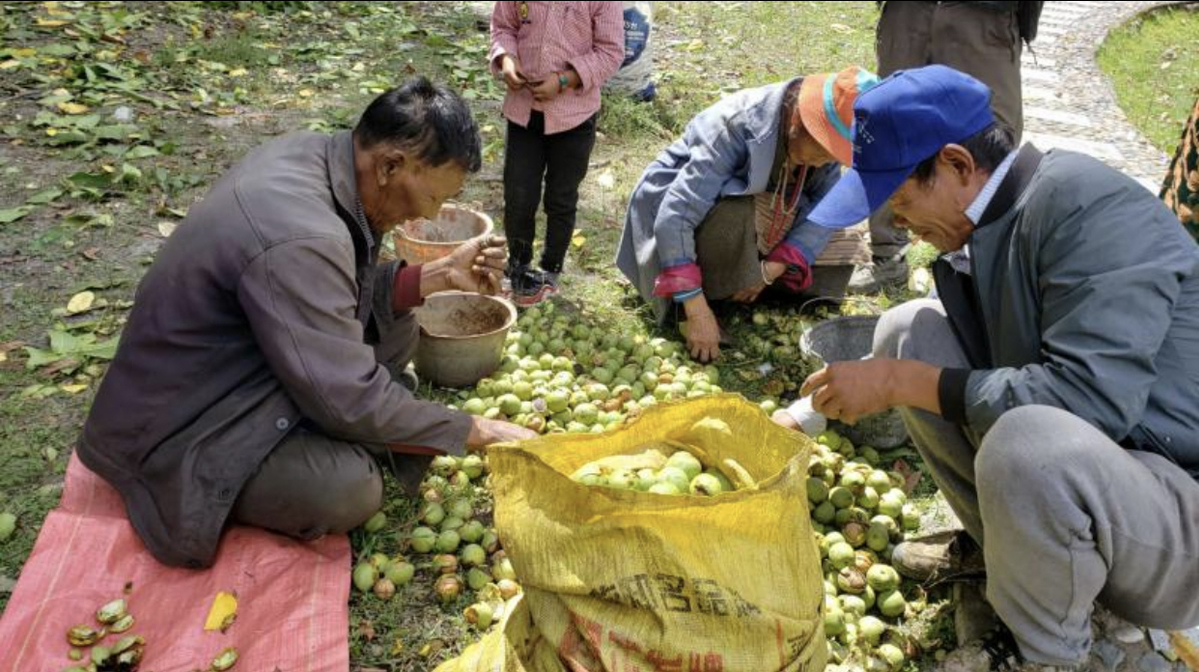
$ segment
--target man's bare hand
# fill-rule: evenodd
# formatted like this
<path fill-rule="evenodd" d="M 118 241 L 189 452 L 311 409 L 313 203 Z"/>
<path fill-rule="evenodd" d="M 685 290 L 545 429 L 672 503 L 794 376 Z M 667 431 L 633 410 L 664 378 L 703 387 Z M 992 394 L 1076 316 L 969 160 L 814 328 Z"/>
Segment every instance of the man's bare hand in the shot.
<path fill-rule="evenodd" d="M 466 442 L 468 450 L 478 451 L 492 444 L 519 441 L 535 438 L 539 435 L 530 429 L 504 421 L 487 419 L 479 416 L 472 416 L 472 426 Z"/>
<path fill-rule="evenodd" d="M 848 424 L 854 424 L 860 417 L 887 410 L 892 405 L 892 363 L 896 360 L 880 359 L 868 359 L 836 362 L 831 363 L 808 377 L 800 389 L 800 396 L 812 395 L 813 409 L 832 419 L 836 419 Z"/>
<path fill-rule="evenodd" d="M 506 239 L 501 236 L 486 234 L 466 241 L 446 257 L 425 264 L 422 275 L 422 297 L 439 290 L 454 289 L 491 295 L 498 294 L 507 257 Z M 424 278 L 429 278 L 428 284 Z"/>

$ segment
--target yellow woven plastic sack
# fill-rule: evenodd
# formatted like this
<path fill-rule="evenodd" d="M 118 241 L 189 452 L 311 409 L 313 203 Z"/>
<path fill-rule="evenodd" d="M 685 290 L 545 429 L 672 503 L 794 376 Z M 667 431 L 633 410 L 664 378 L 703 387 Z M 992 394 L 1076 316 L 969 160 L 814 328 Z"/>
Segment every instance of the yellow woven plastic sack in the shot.
<path fill-rule="evenodd" d="M 645 672 L 823 672 L 827 655 L 820 613 L 824 587 L 808 514 L 805 479 L 810 444 L 807 438 L 774 425 L 758 407 L 730 394 L 653 407 L 629 427 L 597 435 L 552 435 L 490 451 L 496 526 L 525 592 L 520 607 L 510 611 L 501 627 L 461 657 L 438 668 L 438 672 L 498 671 Z M 669 496 L 580 485 L 568 478 L 577 468 L 602 457 L 640 453 L 645 445 L 667 439 L 689 444 L 706 466 L 717 467 L 731 457 L 757 482 L 754 487 L 712 497 Z M 704 419 L 724 421 L 732 431 L 729 435 L 711 429 L 721 425 Z"/>

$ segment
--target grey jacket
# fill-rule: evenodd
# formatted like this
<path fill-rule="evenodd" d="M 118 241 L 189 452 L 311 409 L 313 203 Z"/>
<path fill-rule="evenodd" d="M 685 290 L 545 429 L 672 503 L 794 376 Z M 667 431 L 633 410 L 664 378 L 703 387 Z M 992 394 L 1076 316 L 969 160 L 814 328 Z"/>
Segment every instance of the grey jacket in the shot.
<path fill-rule="evenodd" d="M 397 264 L 376 264 L 378 248 L 362 214 L 356 192 L 352 136 L 347 132 L 332 137 L 307 133 L 286 136 L 257 149 L 219 181 L 167 241 L 141 283 L 116 356 L 99 389 L 77 449 L 82 461 L 121 491 L 134 527 L 151 552 L 163 563 L 196 567 L 211 564 L 224 523 L 241 488 L 276 444 L 302 421 L 337 439 L 360 443 L 416 445 L 460 453 L 470 427 L 469 417 L 438 404 L 416 400 L 376 360 L 371 345 L 392 321 L 391 290 Z"/>
<path fill-rule="evenodd" d="M 1199 479 L 1199 248 L 1166 207 L 1139 183 L 1098 161 L 1080 154 L 1055 150 L 1043 155 L 1030 146 L 1024 146 L 970 239 L 972 274 L 958 273 L 943 259 L 933 267 L 939 294 L 974 369 L 945 371 L 942 375 L 940 397 L 944 415 L 984 434 L 1004 411 L 1019 405 L 1043 404 L 1061 408 L 1081 417 L 1124 446 L 1162 454 Z"/>

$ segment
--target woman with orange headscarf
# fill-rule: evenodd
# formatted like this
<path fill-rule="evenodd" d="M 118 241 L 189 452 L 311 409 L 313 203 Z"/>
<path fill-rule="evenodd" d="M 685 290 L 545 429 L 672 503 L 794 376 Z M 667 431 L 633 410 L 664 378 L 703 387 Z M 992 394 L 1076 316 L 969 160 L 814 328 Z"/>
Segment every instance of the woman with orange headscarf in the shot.
<path fill-rule="evenodd" d="M 836 73 L 813 75 L 737 92 L 706 109 L 689 122 L 681 139 L 672 144 L 646 169 L 631 196 L 616 264 L 653 308 L 660 323 L 681 306 L 687 322 L 686 337 L 691 357 L 706 362 L 719 355 L 720 329 L 707 300 L 754 301 L 769 284 L 797 294 L 812 285 L 812 264 L 834 232 L 806 221 L 806 215 L 839 178 L 839 165 L 851 162 L 852 108 L 858 94 L 878 82 L 876 75 L 855 66 Z"/>

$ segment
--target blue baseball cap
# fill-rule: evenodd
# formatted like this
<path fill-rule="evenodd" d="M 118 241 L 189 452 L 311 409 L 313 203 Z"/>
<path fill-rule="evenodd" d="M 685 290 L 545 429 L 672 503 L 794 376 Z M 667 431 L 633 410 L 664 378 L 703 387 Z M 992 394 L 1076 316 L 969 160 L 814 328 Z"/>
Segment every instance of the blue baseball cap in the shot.
<path fill-rule="evenodd" d="M 982 131 L 994 123 L 990 89 L 975 78 L 943 65 L 932 65 L 914 69 L 897 71 L 857 98 L 854 106 L 852 166 L 807 216 L 810 221 L 827 228 L 843 228 L 863 220 L 887 201 L 922 161 L 936 154 L 945 144 L 958 143 Z"/>

